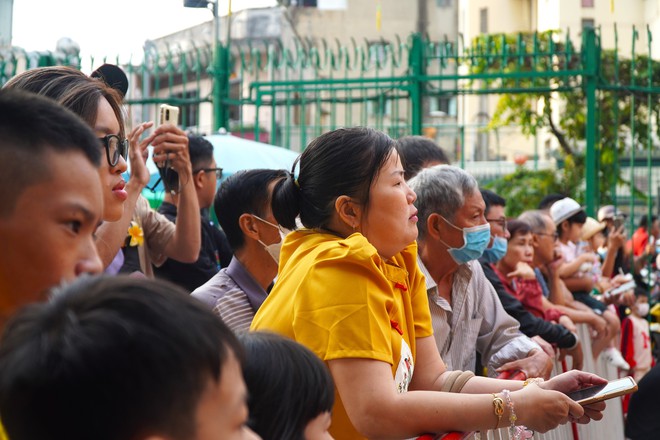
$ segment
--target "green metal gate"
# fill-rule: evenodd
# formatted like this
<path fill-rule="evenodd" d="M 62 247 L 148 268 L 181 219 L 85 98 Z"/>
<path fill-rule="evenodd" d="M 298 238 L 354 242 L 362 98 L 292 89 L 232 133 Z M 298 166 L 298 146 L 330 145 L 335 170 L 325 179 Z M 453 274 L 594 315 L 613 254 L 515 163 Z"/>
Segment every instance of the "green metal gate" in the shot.
<path fill-rule="evenodd" d="M 435 134 L 462 167 L 467 165 L 466 135 L 477 136 L 494 129 L 490 115 L 480 116 L 481 122 L 473 122 L 460 113 L 458 101 L 481 96 L 565 103 L 567 109 L 573 101 L 579 103 L 577 127 L 580 134 L 573 141 L 584 164 L 584 184 L 580 187 L 589 215 L 605 202 L 625 203 L 633 213 L 641 204 L 651 213 L 660 182 L 654 178 L 659 109 L 656 99 L 660 69 L 652 59 L 651 33 L 647 30 L 644 56 L 640 54 L 636 29 L 629 58 L 620 57 L 620 48 L 602 50 L 598 29 L 584 29 L 578 48 L 569 33 L 552 32 L 508 35 L 484 35 L 472 41 L 430 41 L 415 33 L 404 39 L 342 43 L 322 41 L 233 41 L 229 44 L 200 45 L 190 42 L 182 47 L 146 50 L 141 63 L 122 63 L 133 85 L 127 99 L 130 117 L 135 121 L 153 118 L 159 103 L 181 105 L 183 126 L 207 133 L 223 127 L 234 133 L 300 151 L 317 135 L 341 126 L 368 125 L 396 137 L 409 134 Z M 0 85 L 20 70 L 44 64 L 73 64 L 86 70 L 81 60 L 41 57 L 32 62 L 26 53 L 0 58 Z M 534 126 L 525 134 L 536 135 Z"/>

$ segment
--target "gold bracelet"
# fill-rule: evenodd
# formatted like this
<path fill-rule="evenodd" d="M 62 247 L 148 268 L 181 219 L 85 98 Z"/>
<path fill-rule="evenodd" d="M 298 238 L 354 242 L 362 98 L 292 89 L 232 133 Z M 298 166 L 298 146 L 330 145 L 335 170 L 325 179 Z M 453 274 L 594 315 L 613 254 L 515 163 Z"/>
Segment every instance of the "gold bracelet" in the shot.
<path fill-rule="evenodd" d="M 533 377 L 535 378 L 530 378 L 526 379 L 523 383 L 523 388 L 532 383 L 539 385 L 540 383 L 544 382 L 544 379 L 539 377 Z"/>
<path fill-rule="evenodd" d="M 498 429 L 499 425 L 499 424 L 504 413 L 504 400 L 497 395 L 498 394 L 492 393 L 493 399 L 494 412 L 498 419 L 496 425 L 495 429 Z"/>

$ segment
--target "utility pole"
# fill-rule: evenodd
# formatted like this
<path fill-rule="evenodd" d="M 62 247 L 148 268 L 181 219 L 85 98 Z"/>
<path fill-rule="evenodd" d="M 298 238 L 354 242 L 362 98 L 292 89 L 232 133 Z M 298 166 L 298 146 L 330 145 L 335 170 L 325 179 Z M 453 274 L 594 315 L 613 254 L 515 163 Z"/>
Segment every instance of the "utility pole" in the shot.
<path fill-rule="evenodd" d="M 427 0 L 417 0 L 418 9 L 417 11 L 417 15 L 416 32 L 420 34 L 423 38 L 427 35 L 429 21 L 428 18 L 428 11 Z"/>

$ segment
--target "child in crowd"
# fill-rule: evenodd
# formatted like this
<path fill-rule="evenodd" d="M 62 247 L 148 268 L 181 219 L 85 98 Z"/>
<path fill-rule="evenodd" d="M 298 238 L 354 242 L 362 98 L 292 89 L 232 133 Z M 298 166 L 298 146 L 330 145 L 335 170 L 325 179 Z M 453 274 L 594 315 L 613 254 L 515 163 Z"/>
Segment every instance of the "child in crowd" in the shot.
<path fill-rule="evenodd" d="M 654 364 L 652 356 L 649 324 L 646 318 L 649 312 L 649 305 L 647 292 L 641 287 L 636 287 L 634 291 L 635 295 L 635 302 L 630 308 L 630 313 L 622 322 L 621 351 L 630 366 L 629 374 L 633 376 L 636 381 L 639 381 L 651 368 Z"/>
<path fill-rule="evenodd" d="M 243 364 L 243 372 L 249 395 L 248 405 L 250 414 L 247 425 L 265 440 L 295 439 L 306 440 L 333 440 L 328 431 L 331 421 L 331 412 L 334 402 L 334 384 L 327 366 L 311 351 L 293 340 L 268 332 L 250 332 L 239 335 L 245 351 L 245 360 Z"/>
<path fill-rule="evenodd" d="M 645 289 L 641 287 L 636 287 L 634 291 L 635 295 L 635 302 L 630 308 L 630 313 L 622 322 L 621 351 L 630 366 L 629 374 L 638 382 L 646 375 L 655 364 L 652 354 L 650 332 L 649 324 L 646 318 L 649 312 L 649 308 L 648 295 Z M 631 395 L 626 395 L 623 399 L 623 413 L 627 414 Z"/>
<path fill-rule="evenodd" d="M 583 227 L 581 235 L 582 242 L 580 248 L 582 252 L 598 252 L 598 257 L 586 273 L 595 279 L 595 286 L 593 292 L 599 300 L 606 304 L 622 304 L 626 306 L 632 305 L 635 300 L 633 289 L 628 290 L 616 295 L 611 295 L 610 290 L 632 279 L 632 274 L 628 277 L 620 273 L 613 277 L 613 272 L 614 262 L 616 255 L 616 249 L 610 250 L 610 244 L 605 235 L 606 223 L 598 221 L 590 217 L 588 217 Z"/>
<path fill-rule="evenodd" d="M 620 321 L 616 313 L 609 310 L 605 304 L 593 297 L 591 293 L 597 284 L 597 278 L 590 272 L 599 257 L 593 252 L 579 252 L 577 245 L 581 238 L 583 229 L 587 221 L 587 216 L 583 208 L 574 200 L 568 197 L 555 202 L 550 209 L 550 214 L 557 228 L 559 242 L 564 259 L 564 263 L 559 268 L 559 274 L 566 286 L 571 292 L 575 300 L 585 305 L 607 322 L 607 334 L 603 337 L 598 337 L 593 340 L 592 350 L 594 358 L 598 358 L 602 352 L 605 359 L 613 365 L 623 370 L 630 368 L 614 345 L 620 329 Z"/>

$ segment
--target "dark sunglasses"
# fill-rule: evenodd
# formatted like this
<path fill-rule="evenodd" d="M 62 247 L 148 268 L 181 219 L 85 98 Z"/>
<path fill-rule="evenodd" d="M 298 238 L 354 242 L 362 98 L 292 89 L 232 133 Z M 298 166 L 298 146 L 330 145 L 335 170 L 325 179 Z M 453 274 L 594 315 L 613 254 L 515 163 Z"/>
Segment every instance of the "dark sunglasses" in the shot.
<path fill-rule="evenodd" d="M 128 160 L 129 141 L 126 139 L 121 139 L 118 135 L 111 134 L 99 139 L 105 148 L 106 156 L 107 161 L 110 167 L 114 167 L 118 164 L 120 156 L 127 160 Z"/>

